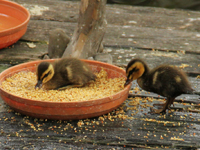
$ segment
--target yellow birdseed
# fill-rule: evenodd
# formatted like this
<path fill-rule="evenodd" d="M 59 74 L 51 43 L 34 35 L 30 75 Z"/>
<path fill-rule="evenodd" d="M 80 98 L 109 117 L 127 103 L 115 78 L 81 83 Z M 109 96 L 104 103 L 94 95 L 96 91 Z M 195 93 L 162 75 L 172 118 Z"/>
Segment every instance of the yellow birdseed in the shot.
<path fill-rule="evenodd" d="M 8 92 L 20 97 L 36 100 L 45 101 L 59 102 L 82 101 L 92 100 L 110 96 L 124 89 L 125 78 L 121 77 L 117 78 L 108 78 L 107 73 L 106 71 L 102 69 L 99 73 L 95 73 L 97 77 L 95 81 L 90 81 L 86 86 L 79 88 L 71 88 L 64 90 L 60 91 L 56 90 L 44 90 L 43 88 L 39 89 L 35 89 L 35 86 L 37 82 L 37 78 L 35 73 L 33 72 L 21 72 L 17 73 L 3 81 L 1 87 Z"/>

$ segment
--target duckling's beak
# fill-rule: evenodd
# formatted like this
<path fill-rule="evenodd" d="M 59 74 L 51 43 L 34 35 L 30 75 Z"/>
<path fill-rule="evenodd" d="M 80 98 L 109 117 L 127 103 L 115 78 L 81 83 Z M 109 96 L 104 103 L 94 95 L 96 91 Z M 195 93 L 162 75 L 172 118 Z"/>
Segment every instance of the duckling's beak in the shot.
<path fill-rule="evenodd" d="M 131 81 L 131 80 L 127 78 L 126 82 L 125 82 L 124 86 L 127 86 Z"/>
<path fill-rule="evenodd" d="M 42 86 L 42 80 L 38 80 L 37 84 L 35 85 L 35 89 L 38 88 L 40 89 Z"/>

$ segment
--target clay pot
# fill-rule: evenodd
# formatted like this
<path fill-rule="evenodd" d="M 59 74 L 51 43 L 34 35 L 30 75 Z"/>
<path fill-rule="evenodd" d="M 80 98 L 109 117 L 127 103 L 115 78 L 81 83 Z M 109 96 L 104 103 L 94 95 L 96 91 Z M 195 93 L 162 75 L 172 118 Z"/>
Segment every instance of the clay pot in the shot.
<path fill-rule="evenodd" d="M 22 6 L 14 2 L 9 1 L 5 0 L 1 0 L 0 3 L 0 18 L 1 22 L 0 29 L 0 49 L 11 45 L 18 41 L 25 33 L 26 32 L 28 23 L 30 19 L 30 15 L 28 11 Z"/>

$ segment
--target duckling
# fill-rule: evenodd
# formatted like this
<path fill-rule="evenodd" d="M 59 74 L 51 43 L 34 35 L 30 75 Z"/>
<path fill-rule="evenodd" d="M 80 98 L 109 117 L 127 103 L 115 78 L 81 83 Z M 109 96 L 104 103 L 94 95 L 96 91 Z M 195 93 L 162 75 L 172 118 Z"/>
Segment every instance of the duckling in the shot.
<path fill-rule="evenodd" d="M 170 105 L 173 104 L 174 101 L 176 97 L 182 94 L 188 94 L 193 92 L 193 91 L 185 73 L 177 68 L 173 67 L 169 65 L 162 65 L 150 70 L 146 63 L 143 60 L 139 59 L 132 59 L 128 64 L 126 69 L 126 73 L 127 79 L 125 85 L 125 86 L 134 80 L 138 79 L 137 80 L 138 85 L 143 89 L 147 91 L 156 93 L 167 98 L 166 103 L 164 104 L 157 104 L 155 105 L 160 105 L 164 107 L 161 109 L 152 109 L 152 113 L 162 113 L 166 112 L 166 109 L 169 109 Z"/>
<path fill-rule="evenodd" d="M 91 80 L 95 80 L 96 76 L 95 76 L 90 68 L 87 64 L 80 60 L 76 58 L 63 58 L 61 59 L 56 61 L 52 63 L 48 62 L 41 62 L 37 67 L 36 73 L 37 77 L 37 83 L 35 87 L 36 88 L 41 88 L 44 84 L 44 88 L 48 90 L 54 89 L 63 90 L 67 88 L 74 87 L 79 87 L 83 86 Z"/>

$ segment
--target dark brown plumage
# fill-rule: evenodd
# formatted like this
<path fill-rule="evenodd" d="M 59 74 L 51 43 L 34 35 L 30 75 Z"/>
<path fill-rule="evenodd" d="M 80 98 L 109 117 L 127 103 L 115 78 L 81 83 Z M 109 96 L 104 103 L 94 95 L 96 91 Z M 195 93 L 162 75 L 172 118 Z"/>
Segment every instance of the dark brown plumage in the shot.
<path fill-rule="evenodd" d="M 156 93 L 162 96 L 167 97 L 167 100 L 165 104 L 162 104 L 164 108 L 160 109 L 153 109 L 154 113 L 160 113 L 165 112 L 174 101 L 176 97 L 182 94 L 192 93 L 193 91 L 185 73 L 177 68 L 167 65 L 162 65 L 150 70 L 147 65 L 143 60 L 139 59 L 134 59 L 129 62 L 129 63 L 126 69 L 127 80 L 126 81 L 125 85 L 136 79 L 139 86 L 143 89 L 147 91 Z"/>
<path fill-rule="evenodd" d="M 83 86 L 91 80 L 95 80 L 96 76 L 95 76 L 90 68 L 87 64 L 80 60 L 76 58 L 64 58 L 62 59 L 61 59 L 52 63 L 46 62 L 42 62 L 38 65 L 37 70 L 37 77 L 38 81 L 36 85 L 36 89 L 38 86 L 39 88 L 43 85 L 45 89 L 49 90 L 54 89 L 58 89 L 60 90 L 65 89 L 71 87 L 79 87 Z"/>

